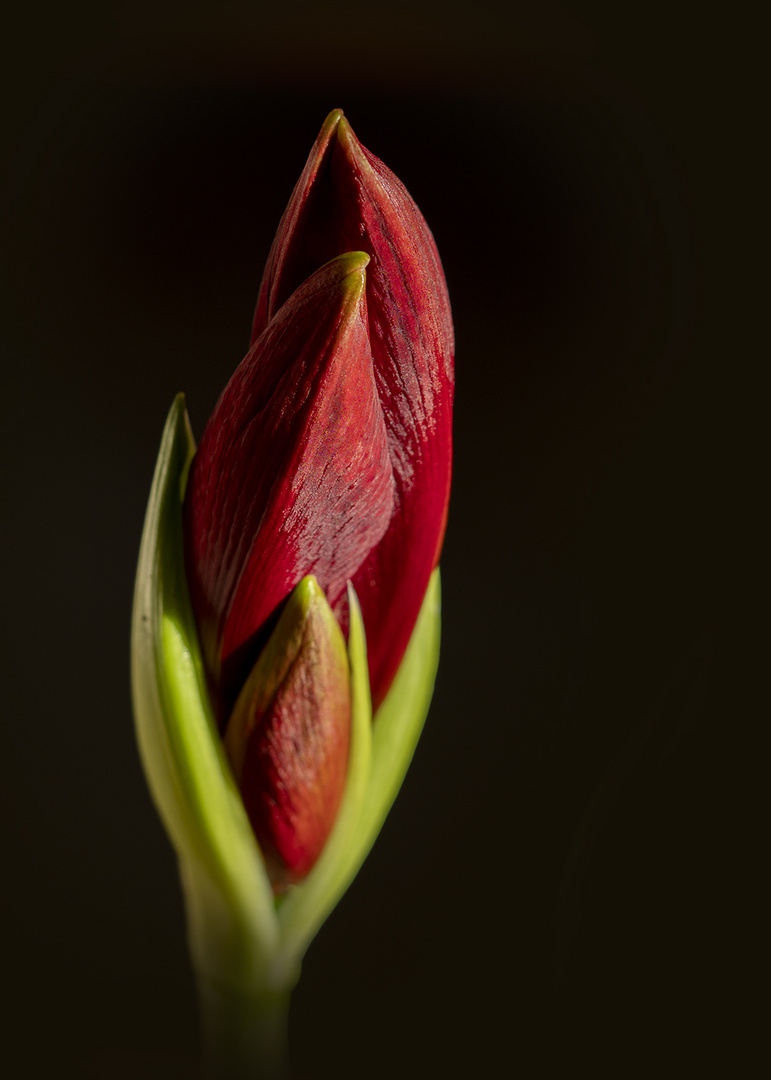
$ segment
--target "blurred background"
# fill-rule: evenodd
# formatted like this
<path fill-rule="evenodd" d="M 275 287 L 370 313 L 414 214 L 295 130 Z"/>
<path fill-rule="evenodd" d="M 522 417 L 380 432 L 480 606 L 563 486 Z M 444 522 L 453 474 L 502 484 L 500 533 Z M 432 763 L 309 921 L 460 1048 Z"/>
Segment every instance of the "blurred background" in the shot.
<path fill-rule="evenodd" d="M 298 1078 L 517 1076 L 684 1076 L 745 1044 L 731 1007 L 748 983 L 731 974 L 738 914 L 725 809 L 743 784 L 727 759 L 722 688 L 739 670 L 725 600 L 735 577 L 732 447 L 745 425 L 728 399 L 743 344 L 741 261 L 732 248 L 746 204 L 735 158 L 743 115 L 727 98 L 739 66 L 723 33 L 697 5 L 462 2 L 214 3 L 112 2 L 17 9 L 6 38 L 2 209 L 7 275 L 3 290 L 3 724 L 2 783 L 6 1013 L 13 1074 L 123 1080 L 196 1077 L 197 1018 L 175 862 L 146 790 L 133 739 L 128 672 L 129 616 L 139 536 L 162 426 L 174 393 L 184 389 L 197 435 L 246 347 L 262 268 L 278 220 L 326 113 L 342 106 L 360 139 L 401 177 L 428 219 L 444 261 L 457 328 L 456 469 L 443 566 L 443 656 L 431 715 L 405 786 L 369 861 L 309 951 L 291 1012 L 291 1048 Z"/>

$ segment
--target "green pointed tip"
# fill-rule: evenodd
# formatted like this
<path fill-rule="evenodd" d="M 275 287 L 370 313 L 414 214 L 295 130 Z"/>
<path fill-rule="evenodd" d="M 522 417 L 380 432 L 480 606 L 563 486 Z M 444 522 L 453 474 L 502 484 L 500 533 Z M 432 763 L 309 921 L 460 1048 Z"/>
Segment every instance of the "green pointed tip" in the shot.
<path fill-rule="evenodd" d="M 339 108 L 335 108 L 326 117 L 322 126 L 322 132 L 326 133 L 330 133 L 345 119 L 343 110 Z"/>
<path fill-rule="evenodd" d="M 339 264 L 341 274 L 347 278 L 359 274 L 363 275 L 370 262 L 370 256 L 366 253 L 362 251 L 351 251 L 336 257 L 332 262 Z"/>
<path fill-rule="evenodd" d="M 324 595 L 314 575 L 308 575 L 300 581 L 290 595 L 279 623 L 287 627 L 295 625 L 299 622 L 304 623 L 311 609 L 318 598 Z"/>
<path fill-rule="evenodd" d="M 370 261 L 370 256 L 363 251 L 347 252 L 333 260 L 339 264 L 341 276 L 341 286 L 349 310 L 356 308 L 363 299 L 366 289 L 366 269 Z"/>
<path fill-rule="evenodd" d="M 347 670 L 347 654 L 345 640 L 337 620 L 328 602 L 325 594 L 314 576 L 310 575 L 301 581 L 292 594 L 292 599 L 297 595 L 302 598 L 307 629 L 313 637 L 326 639 L 331 652 Z"/>
<path fill-rule="evenodd" d="M 310 168 L 313 174 L 319 168 L 329 151 L 336 137 L 336 133 L 339 125 L 344 116 L 342 110 L 334 109 L 328 115 L 323 123 L 317 138 L 306 169 Z"/>
<path fill-rule="evenodd" d="M 314 575 L 308 575 L 301 580 L 289 596 L 276 626 L 266 648 L 266 652 L 276 650 L 282 654 L 289 648 L 293 648 L 299 634 L 303 633 L 310 618 L 326 627 L 333 635 L 342 637 L 337 621 L 322 589 Z"/>
<path fill-rule="evenodd" d="M 301 580 L 289 596 L 271 640 L 275 640 L 277 646 L 295 639 L 298 631 L 303 631 L 310 620 L 313 633 L 323 632 L 344 651 L 344 638 L 324 592 L 313 575 L 309 575 Z"/>
<path fill-rule="evenodd" d="M 370 261 L 370 257 L 366 252 L 355 251 L 338 255 L 323 266 L 323 271 L 317 271 L 319 286 L 333 290 L 342 302 L 344 311 L 352 314 L 364 297 L 366 286 L 366 268 Z"/>
<path fill-rule="evenodd" d="M 339 117 L 335 124 L 334 131 L 334 137 L 346 156 L 351 162 L 355 161 L 357 169 L 372 169 L 363 154 L 361 146 L 351 126 L 341 112 Z"/>
<path fill-rule="evenodd" d="M 344 293 L 352 292 L 356 296 L 363 290 L 366 278 L 366 269 L 370 262 L 370 257 L 367 253 L 360 251 L 352 251 L 337 256 L 327 262 L 323 268 L 323 274 L 317 270 L 319 283 L 324 287 L 331 288 L 341 288 Z"/>

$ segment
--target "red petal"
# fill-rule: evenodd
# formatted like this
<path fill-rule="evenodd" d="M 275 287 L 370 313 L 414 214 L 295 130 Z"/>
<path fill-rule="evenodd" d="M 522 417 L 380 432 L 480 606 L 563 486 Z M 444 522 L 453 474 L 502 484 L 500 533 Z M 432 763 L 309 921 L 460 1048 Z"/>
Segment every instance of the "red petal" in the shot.
<path fill-rule="evenodd" d="M 251 667 L 282 602 L 303 577 L 313 573 L 333 604 L 345 593 L 346 582 L 384 533 L 392 512 L 394 484 L 383 415 L 375 386 L 367 326 L 365 287 L 366 256 L 356 252 L 333 260 L 312 275 L 285 303 L 239 367 L 214 410 L 192 466 L 185 506 L 188 577 L 207 667 L 220 690 L 224 717 Z"/>
<path fill-rule="evenodd" d="M 225 735 L 225 746 L 276 892 L 303 878 L 314 865 L 335 822 L 345 782 L 350 734 L 350 708 L 349 671 L 344 639 L 315 579 L 307 577 L 294 592 L 237 703 Z"/>
<path fill-rule="evenodd" d="M 429 229 L 406 189 L 387 167 L 359 144 L 339 109 L 328 116 L 282 219 L 265 272 L 255 318 L 254 334 L 258 335 L 289 294 L 315 268 L 338 253 L 356 247 L 372 257 L 367 276 L 368 316 L 377 387 L 388 433 L 388 446 L 396 486 L 394 515 L 387 532 L 353 577 L 366 625 L 373 700 L 376 708 L 385 696 L 408 643 L 432 571 L 438 561 L 446 521 L 451 469 L 451 426 L 454 343 L 448 295 L 439 257 Z M 343 597 L 337 604 L 338 616 L 346 620 Z"/>

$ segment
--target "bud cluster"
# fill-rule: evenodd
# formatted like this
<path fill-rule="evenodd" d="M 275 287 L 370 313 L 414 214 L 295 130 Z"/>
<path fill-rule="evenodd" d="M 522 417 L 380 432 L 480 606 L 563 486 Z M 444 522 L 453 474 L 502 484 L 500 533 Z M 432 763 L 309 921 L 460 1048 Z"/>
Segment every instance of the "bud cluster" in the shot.
<path fill-rule="evenodd" d="M 326 119 L 282 219 L 266 265 L 257 305 L 251 348 L 226 387 L 207 425 L 191 468 L 184 505 L 184 537 L 187 578 L 212 698 L 227 753 L 275 891 L 302 880 L 313 867 L 333 827 L 345 782 L 350 729 L 350 677 L 345 643 L 349 618 L 347 584 L 351 581 L 363 613 L 374 718 L 401 664 L 441 549 L 450 497 L 453 336 L 448 296 L 439 257 L 425 221 L 400 181 L 358 142 L 340 109 Z"/>

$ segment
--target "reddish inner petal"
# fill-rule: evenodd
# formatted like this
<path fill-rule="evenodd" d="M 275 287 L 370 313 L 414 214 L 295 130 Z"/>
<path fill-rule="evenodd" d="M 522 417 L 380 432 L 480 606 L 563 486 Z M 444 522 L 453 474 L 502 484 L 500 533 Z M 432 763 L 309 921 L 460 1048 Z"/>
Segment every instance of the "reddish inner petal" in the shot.
<path fill-rule="evenodd" d="M 378 395 L 382 405 L 395 484 L 394 512 L 387 532 L 354 576 L 367 630 L 371 682 L 375 707 L 382 700 L 406 648 L 430 575 L 438 559 L 446 521 L 450 482 L 453 338 L 449 302 L 440 261 L 429 229 L 406 189 L 387 167 L 360 145 L 344 119 L 330 129 L 325 125 L 284 215 L 266 268 L 255 320 L 256 333 L 303 277 L 346 246 L 364 250 L 373 257 L 367 273 L 368 317 Z M 343 627 L 346 623 L 345 600 L 341 598 L 335 608 Z"/>
<path fill-rule="evenodd" d="M 233 700 L 262 643 L 271 617 L 300 579 L 311 572 L 333 602 L 344 591 L 345 584 L 385 532 L 393 510 L 394 486 L 384 418 L 374 381 L 361 268 L 341 280 L 342 269 L 330 263 L 306 282 L 279 312 L 234 376 L 209 422 L 193 465 L 186 504 L 189 578 L 207 661 L 227 707 Z"/>
<path fill-rule="evenodd" d="M 314 865 L 335 822 L 345 782 L 350 732 L 350 700 L 346 659 L 335 652 L 312 611 L 298 656 L 264 715 L 256 717 L 254 733 L 247 746 L 241 778 L 241 786 L 245 805 L 266 861 L 271 879 L 279 892 L 290 882 L 302 880 Z"/>

